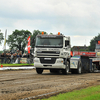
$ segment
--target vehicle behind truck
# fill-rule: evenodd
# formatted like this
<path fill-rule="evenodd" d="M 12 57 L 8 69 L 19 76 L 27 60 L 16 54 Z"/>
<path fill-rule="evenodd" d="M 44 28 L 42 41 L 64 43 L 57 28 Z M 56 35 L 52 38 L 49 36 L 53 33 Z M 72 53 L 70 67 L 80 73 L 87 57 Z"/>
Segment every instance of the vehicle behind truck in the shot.
<path fill-rule="evenodd" d="M 70 57 L 71 47 L 70 38 L 69 36 L 65 36 L 59 32 L 58 33 L 57 35 L 51 35 L 43 34 L 43 31 L 41 35 L 37 35 L 36 38 L 36 42 L 34 50 L 34 66 L 36 67 L 36 71 L 38 74 L 42 74 L 43 70 L 46 69 L 51 71 L 49 72 L 55 72 L 60 71 L 64 74 L 68 74 L 70 69 L 70 59 L 71 55 Z"/>

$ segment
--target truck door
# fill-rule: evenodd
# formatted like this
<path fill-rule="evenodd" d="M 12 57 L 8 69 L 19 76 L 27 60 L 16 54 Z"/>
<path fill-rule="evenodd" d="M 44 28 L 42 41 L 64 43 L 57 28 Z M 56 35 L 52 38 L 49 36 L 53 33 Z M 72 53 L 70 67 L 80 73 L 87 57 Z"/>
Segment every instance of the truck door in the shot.
<path fill-rule="evenodd" d="M 69 40 L 65 38 L 64 45 L 64 52 L 65 58 L 69 58 L 70 56 L 70 51 L 71 49 L 70 44 L 70 40 Z"/>

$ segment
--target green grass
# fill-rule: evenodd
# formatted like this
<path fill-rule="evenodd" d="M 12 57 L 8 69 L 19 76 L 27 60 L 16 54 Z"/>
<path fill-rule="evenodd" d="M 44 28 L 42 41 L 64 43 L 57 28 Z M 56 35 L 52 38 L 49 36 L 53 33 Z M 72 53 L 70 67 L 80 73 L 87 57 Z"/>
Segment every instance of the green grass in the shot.
<path fill-rule="evenodd" d="M 44 100 L 100 100 L 100 84 L 99 86 L 91 87 L 87 87 L 89 88 L 79 90 L 75 90 L 71 92 L 60 94 L 56 96 L 51 97 L 47 99 L 41 99 Z"/>
<path fill-rule="evenodd" d="M 12 67 L 15 66 L 13 67 L 25 66 L 33 66 L 35 64 L 0 64 L 0 66 L 3 65 L 3 67 Z"/>

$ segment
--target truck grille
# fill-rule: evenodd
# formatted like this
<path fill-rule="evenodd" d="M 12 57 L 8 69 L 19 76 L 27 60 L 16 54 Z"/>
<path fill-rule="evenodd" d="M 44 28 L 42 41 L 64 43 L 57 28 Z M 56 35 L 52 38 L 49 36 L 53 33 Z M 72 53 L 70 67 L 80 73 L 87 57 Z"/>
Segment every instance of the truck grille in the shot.
<path fill-rule="evenodd" d="M 56 60 L 56 58 L 52 58 L 48 60 L 49 59 L 41 58 L 40 57 L 40 62 L 43 64 L 54 64 Z"/>
<path fill-rule="evenodd" d="M 46 57 L 54 56 L 58 56 L 60 55 L 48 54 L 37 54 L 37 56 L 48 56 Z"/>
<path fill-rule="evenodd" d="M 54 51 L 43 51 L 39 52 L 41 53 L 37 52 L 37 56 L 47 56 L 45 57 L 50 56 L 59 56 L 60 52 Z"/>
<path fill-rule="evenodd" d="M 56 54 L 56 51 L 42 51 L 42 53 L 51 53 Z"/>

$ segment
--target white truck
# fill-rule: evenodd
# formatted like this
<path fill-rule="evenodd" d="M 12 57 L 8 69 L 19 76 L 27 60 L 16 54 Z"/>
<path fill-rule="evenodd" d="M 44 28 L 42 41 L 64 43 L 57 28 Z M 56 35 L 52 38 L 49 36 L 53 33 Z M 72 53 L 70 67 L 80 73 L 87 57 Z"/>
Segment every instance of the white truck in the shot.
<path fill-rule="evenodd" d="M 93 72 L 92 60 L 89 57 L 83 56 L 80 55 L 71 57 L 70 52 L 71 54 L 71 48 L 70 37 L 68 36 L 69 37 L 62 35 L 59 31 L 57 35 L 43 35 L 45 34 L 37 35 L 36 38 L 36 42 L 34 50 L 34 66 L 36 67 L 36 71 L 38 74 L 42 74 L 43 70 L 46 69 L 50 70 L 50 72 L 56 72 L 60 71 L 63 74 L 67 74 L 71 71 L 72 73 L 76 73 L 81 74 L 83 72 Z"/>
<path fill-rule="evenodd" d="M 61 34 L 60 33 L 59 31 L 57 35 L 44 35 L 46 34 L 37 35 L 36 40 L 35 48 L 34 49 L 34 66 L 36 67 L 36 71 L 38 74 L 42 74 L 43 70 L 45 69 L 49 69 L 51 73 L 52 72 L 56 72 L 60 70 L 61 70 L 63 74 L 68 74 L 68 73 L 70 69 L 70 56 L 71 58 L 70 54 L 71 48 L 70 41 L 70 37 L 67 37 Z"/>

